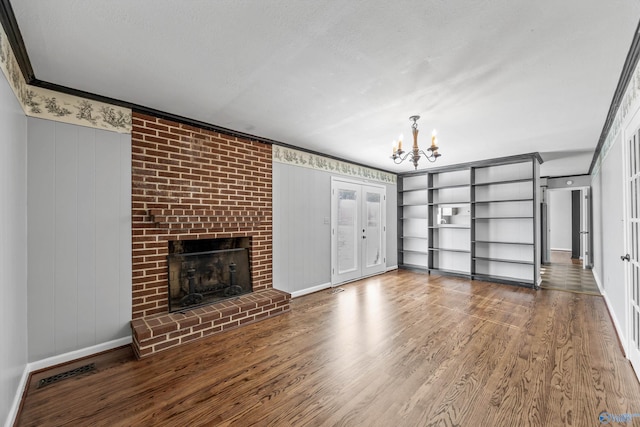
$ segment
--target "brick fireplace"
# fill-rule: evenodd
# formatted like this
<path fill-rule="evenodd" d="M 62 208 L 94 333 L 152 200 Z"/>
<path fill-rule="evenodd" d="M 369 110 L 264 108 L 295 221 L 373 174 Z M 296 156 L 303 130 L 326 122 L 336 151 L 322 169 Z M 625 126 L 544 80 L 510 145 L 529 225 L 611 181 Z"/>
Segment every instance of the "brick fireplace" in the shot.
<path fill-rule="evenodd" d="M 139 357 L 144 357 L 165 349 L 288 311 L 290 295 L 272 288 L 272 158 L 270 145 L 231 136 L 134 112 L 132 132 L 132 246 L 133 259 L 132 328 L 134 350 Z M 250 238 L 249 258 L 253 292 L 212 304 L 169 313 L 168 262 L 169 242 L 200 239 L 225 239 L 229 238 Z"/>

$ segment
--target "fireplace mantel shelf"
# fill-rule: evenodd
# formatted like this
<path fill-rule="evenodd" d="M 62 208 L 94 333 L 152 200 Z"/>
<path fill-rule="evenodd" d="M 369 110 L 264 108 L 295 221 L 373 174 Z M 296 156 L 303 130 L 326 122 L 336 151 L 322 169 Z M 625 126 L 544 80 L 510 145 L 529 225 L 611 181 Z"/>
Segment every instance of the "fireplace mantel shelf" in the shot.
<path fill-rule="evenodd" d="M 148 213 L 150 220 L 160 228 L 171 229 L 190 229 L 194 228 L 201 229 L 212 229 L 216 231 L 226 228 L 225 225 L 229 223 L 229 215 L 222 213 L 218 215 L 207 215 L 207 211 L 201 210 L 164 210 L 150 209 Z M 233 218 L 236 231 L 246 231 L 263 226 L 262 217 L 256 213 L 247 213 L 246 215 Z"/>

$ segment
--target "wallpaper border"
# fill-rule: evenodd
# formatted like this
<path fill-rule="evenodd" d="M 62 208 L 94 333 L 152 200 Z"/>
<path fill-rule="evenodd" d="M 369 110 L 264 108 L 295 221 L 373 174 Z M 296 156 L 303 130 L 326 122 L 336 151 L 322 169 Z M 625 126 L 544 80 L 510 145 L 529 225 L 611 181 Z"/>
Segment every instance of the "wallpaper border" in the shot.
<path fill-rule="evenodd" d="M 314 169 L 369 180 L 390 184 L 397 184 L 397 175 L 382 171 L 353 164 L 303 151 L 292 149 L 274 144 L 272 150 L 273 161 L 275 162 Z"/>
<path fill-rule="evenodd" d="M 621 130 L 623 125 L 629 114 L 637 111 L 640 107 L 637 102 L 640 101 L 640 61 L 636 64 L 627 86 L 621 99 L 620 104 L 616 111 L 610 127 L 605 138 L 597 158 L 595 160 L 591 173 L 594 178 L 598 175 L 603 164 Z"/>
<path fill-rule="evenodd" d="M 9 84 L 27 116 L 34 117 L 123 133 L 131 133 L 132 110 L 130 109 L 50 90 L 27 84 L 21 71 L 3 26 L 0 24 L 0 67 Z"/>

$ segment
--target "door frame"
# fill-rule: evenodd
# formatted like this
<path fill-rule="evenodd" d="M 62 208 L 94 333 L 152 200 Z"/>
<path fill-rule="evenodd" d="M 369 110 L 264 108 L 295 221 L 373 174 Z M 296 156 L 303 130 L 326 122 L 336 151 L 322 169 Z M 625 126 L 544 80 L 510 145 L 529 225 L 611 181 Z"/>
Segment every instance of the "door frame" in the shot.
<path fill-rule="evenodd" d="M 593 268 L 593 249 L 592 240 L 593 226 L 590 219 L 593 214 L 592 210 L 591 195 L 592 191 L 590 186 L 576 186 L 573 187 L 546 188 L 545 201 L 547 208 L 547 220 L 546 222 L 547 230 L 542 230 L 542 233 L 546 233 L 548 237 L 547 245 L 550 252 L 551 249 L 551 236 L 549 230 L 550 216 L 550 212 L 552 208 L 551 197 L 550 192 L 569 191 L 573 191 L 580 190 L 580 204 L 581 212 L 579 220 L 580 224 L 580 243 L 582 248 L 580 252 L 580 256 L 583 268 Z M 566 214 L 572 216 L 571 211 Z M 586 256 L 587 247 L 589 252 Z M 585 201 L 585 196 L 589 197 Z M 587 233 L 581 233 L 585 231 Z"/>
<path fill-rule="evenodd" d="M 632 249 L 630 238 L 632 232 L 631 227 L 630 215 L 631 203 L 629 199 L 630 194 L 629 181 L 630 172 L 628 160 L 630 156 L 628 142 L 634 135 L 640 138 L 640 112 L 635 112 L 632 117 L 625 122 L 622 128 L 622 148 L 621 152 L 622 156 L 621 181 L 623 190 L 623 254 L 620 254 L 621 261 L 626 254 L 630 254 Z M 640 354 L 632 345 L 634 341 L 633 336 L 634 332 L 633 303 L 631 270 L 633 266 L 630 262 L 623 262 L 625 294 L 625 324 L 626 336 L 621 338 L 624 342 L 625 356 L 630 362 L 639 380 L 640 380 Z"/>
<path fill-rule="evenodd" d="M 387 223 L 386 200 L 386 186 L 378 183 L 374 183 L 364 180 L 356 180 L 338 176 L 331 176 L 331 223 L 330 227 L 331 233 L 331 286 L 334 287 L 338 285 L 362 279 L 362 278 L 384 273 L 386 270 L 386 239 Z M 333 193 L 336 182 L 341 182 L 356 185 L 377 188 L 382 190 L 384 196 L 381 202 L 382 243 L 381 243 L 383 271 L 371 274 L 363 275 L 356 278 L 344 281 L 336 281 L 337 261 L 337 254 L 335 251 L 337 235 L 336 230 L 336 215 L 337 211 L 336 200 Z M 361 264 L 361 259 L 357 261 Z M 360 259 L 362 254 L 360 253 Z"/>

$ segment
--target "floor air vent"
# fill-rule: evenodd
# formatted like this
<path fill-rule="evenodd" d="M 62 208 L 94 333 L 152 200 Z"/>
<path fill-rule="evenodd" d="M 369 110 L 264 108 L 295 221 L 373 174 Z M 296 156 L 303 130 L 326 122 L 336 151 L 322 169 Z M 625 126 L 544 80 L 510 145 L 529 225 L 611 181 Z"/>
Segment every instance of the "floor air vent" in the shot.
<path fill-rule="evenodd" d="M 92 363 L 61 373 L 39 380 L 37 388 L 41 388 L 46 386 L 63 380 L 69 378 L 91 371 L 95 369 L 95 363 Z"/>
<path fill-rule="evenodd" d="M 342 292 L 345 290 L 341 288 L 333 288 L 327 293 L 331 294 L 335 294 L 341 292 Z"/>

